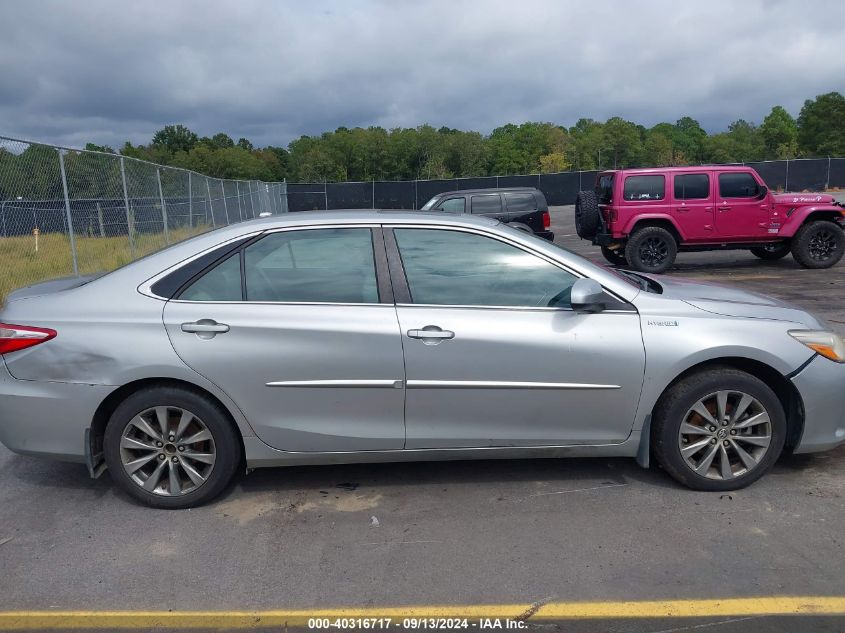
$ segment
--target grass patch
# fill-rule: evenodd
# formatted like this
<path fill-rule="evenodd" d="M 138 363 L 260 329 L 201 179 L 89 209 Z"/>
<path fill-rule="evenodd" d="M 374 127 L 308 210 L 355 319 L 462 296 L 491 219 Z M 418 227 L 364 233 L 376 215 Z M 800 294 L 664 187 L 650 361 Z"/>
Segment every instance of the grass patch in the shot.
<path fill-rule="evenodd" d="M 8 293 L 18 288 L 49 279 L 73 275 L 73 267 L 69 237 L 59 232 L 39 235 L 37 254 L 35 250 L 35 236 L 0 237 L 0 306 Z M 79 271 L 81 275 L 113 270 L 133 261 L 128 236 L 106 237 L 76 236 Z M 135 235 L 135 259 L 164 248 L 166 244 L 163 233 L 140 233 Z M 171 244 L 205 232 L 209 227 L 199 226 L 192 229 L 188 228 L 171 229 L 169 235 Z"/>

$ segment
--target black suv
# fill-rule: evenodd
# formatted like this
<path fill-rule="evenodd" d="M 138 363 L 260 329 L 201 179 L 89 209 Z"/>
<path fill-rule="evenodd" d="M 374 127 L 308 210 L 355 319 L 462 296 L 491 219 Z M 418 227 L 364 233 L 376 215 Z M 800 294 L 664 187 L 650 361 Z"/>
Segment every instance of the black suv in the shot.
<path fill-rule="evenodd" d="M 455 213 L 469 213 L 494 218 L 515 228 L 530 232 L 550 241 L 555 237 L 550 229 L 550 218 L 547 202 L 542 192 L 534 188 L 517 187 L 515 188 L 480 189 L 443 192 L 433 197 L 423 206 L 421 210 L 439 210 Z"/>

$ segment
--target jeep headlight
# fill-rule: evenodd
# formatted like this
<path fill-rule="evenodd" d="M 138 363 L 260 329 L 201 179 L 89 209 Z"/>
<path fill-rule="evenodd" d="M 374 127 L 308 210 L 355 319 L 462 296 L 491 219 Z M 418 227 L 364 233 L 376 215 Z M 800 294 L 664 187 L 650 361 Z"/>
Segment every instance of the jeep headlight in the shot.
<path fill-rule="evenodd" d="M 845 363 L 845 341 L 838 335 L 832 332 L 827 331 L 809 330 L 791 330 L 787 333 L 799 342 L 823 356 L 838 363 Z"/>

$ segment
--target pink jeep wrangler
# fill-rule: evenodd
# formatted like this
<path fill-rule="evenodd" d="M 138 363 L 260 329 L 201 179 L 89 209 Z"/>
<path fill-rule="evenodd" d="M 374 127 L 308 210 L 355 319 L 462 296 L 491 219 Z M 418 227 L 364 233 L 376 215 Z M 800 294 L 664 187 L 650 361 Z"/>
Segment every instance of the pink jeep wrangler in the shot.
<path fill-rule="evenodd" d="M 575 208 L 576 229 L 579 236 L 601 246 L 602 253 L 609 262 L 645 272 L 662 273 L 671 267 L 679 250 L 749 249 L 757 257 L 768 260 L 779 259 L 791 251 L 795 261 L 807 268 L 829 268 L 839 261 L 845 249 L 845 238 L 841 224 L 845 210 L 831 195 L 811 193 L 772 194 L 754 169 L 742 165 L 615 170 L 598 173 L 595 191 L 578 192 Z"/>

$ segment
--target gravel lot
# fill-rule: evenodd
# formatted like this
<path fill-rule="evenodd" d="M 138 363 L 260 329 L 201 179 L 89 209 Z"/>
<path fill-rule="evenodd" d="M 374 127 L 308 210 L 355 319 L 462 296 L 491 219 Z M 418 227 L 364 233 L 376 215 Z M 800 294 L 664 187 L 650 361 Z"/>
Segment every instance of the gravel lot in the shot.
<path fill-rule="evenodd" d="M 783 458 L 774 471 L 749 489 L 729 494 L 690 492 L 656 469 L 642 470 L 628 459 L 591 459 L 433 463 L 307 467 L 257 471 L 242 478 L 221 501 L 207 507 L 185 511 L 157 511 L 138 506 L 116 490 L 107 476 L 92 482 L 83 467 L 16 456 L 0 446 L 0 611 L 28 609 L 261 609 L 422 604 L 478 604 L 532 602 L 540 600 L 601 600 L 709 598 L 779 595 L 844 595 L 845 448 L 815 456 Z M 823 272 L 800 269 L 789 257 L 774 263 L 762 262 L 743 250 L 714 253 L 682 253 L 672 274 L 727 283 L 771 294 L 818 312 L 845 334 L 845 264 Z M 553 209 L 553 226 L 560 244 L 599 260 L 599 250 L 575 237 L 571 206 Z M 671 623 L 582 623 L 565 630 L 675 630 Z M 724 630 L 751 630 L 746 622 L 725 624 Z M 769 630 L 788 630 L 782 620 L 768 620 Z M 821 630 L 839 630 L 828 620 L 815 621 Z"/>

